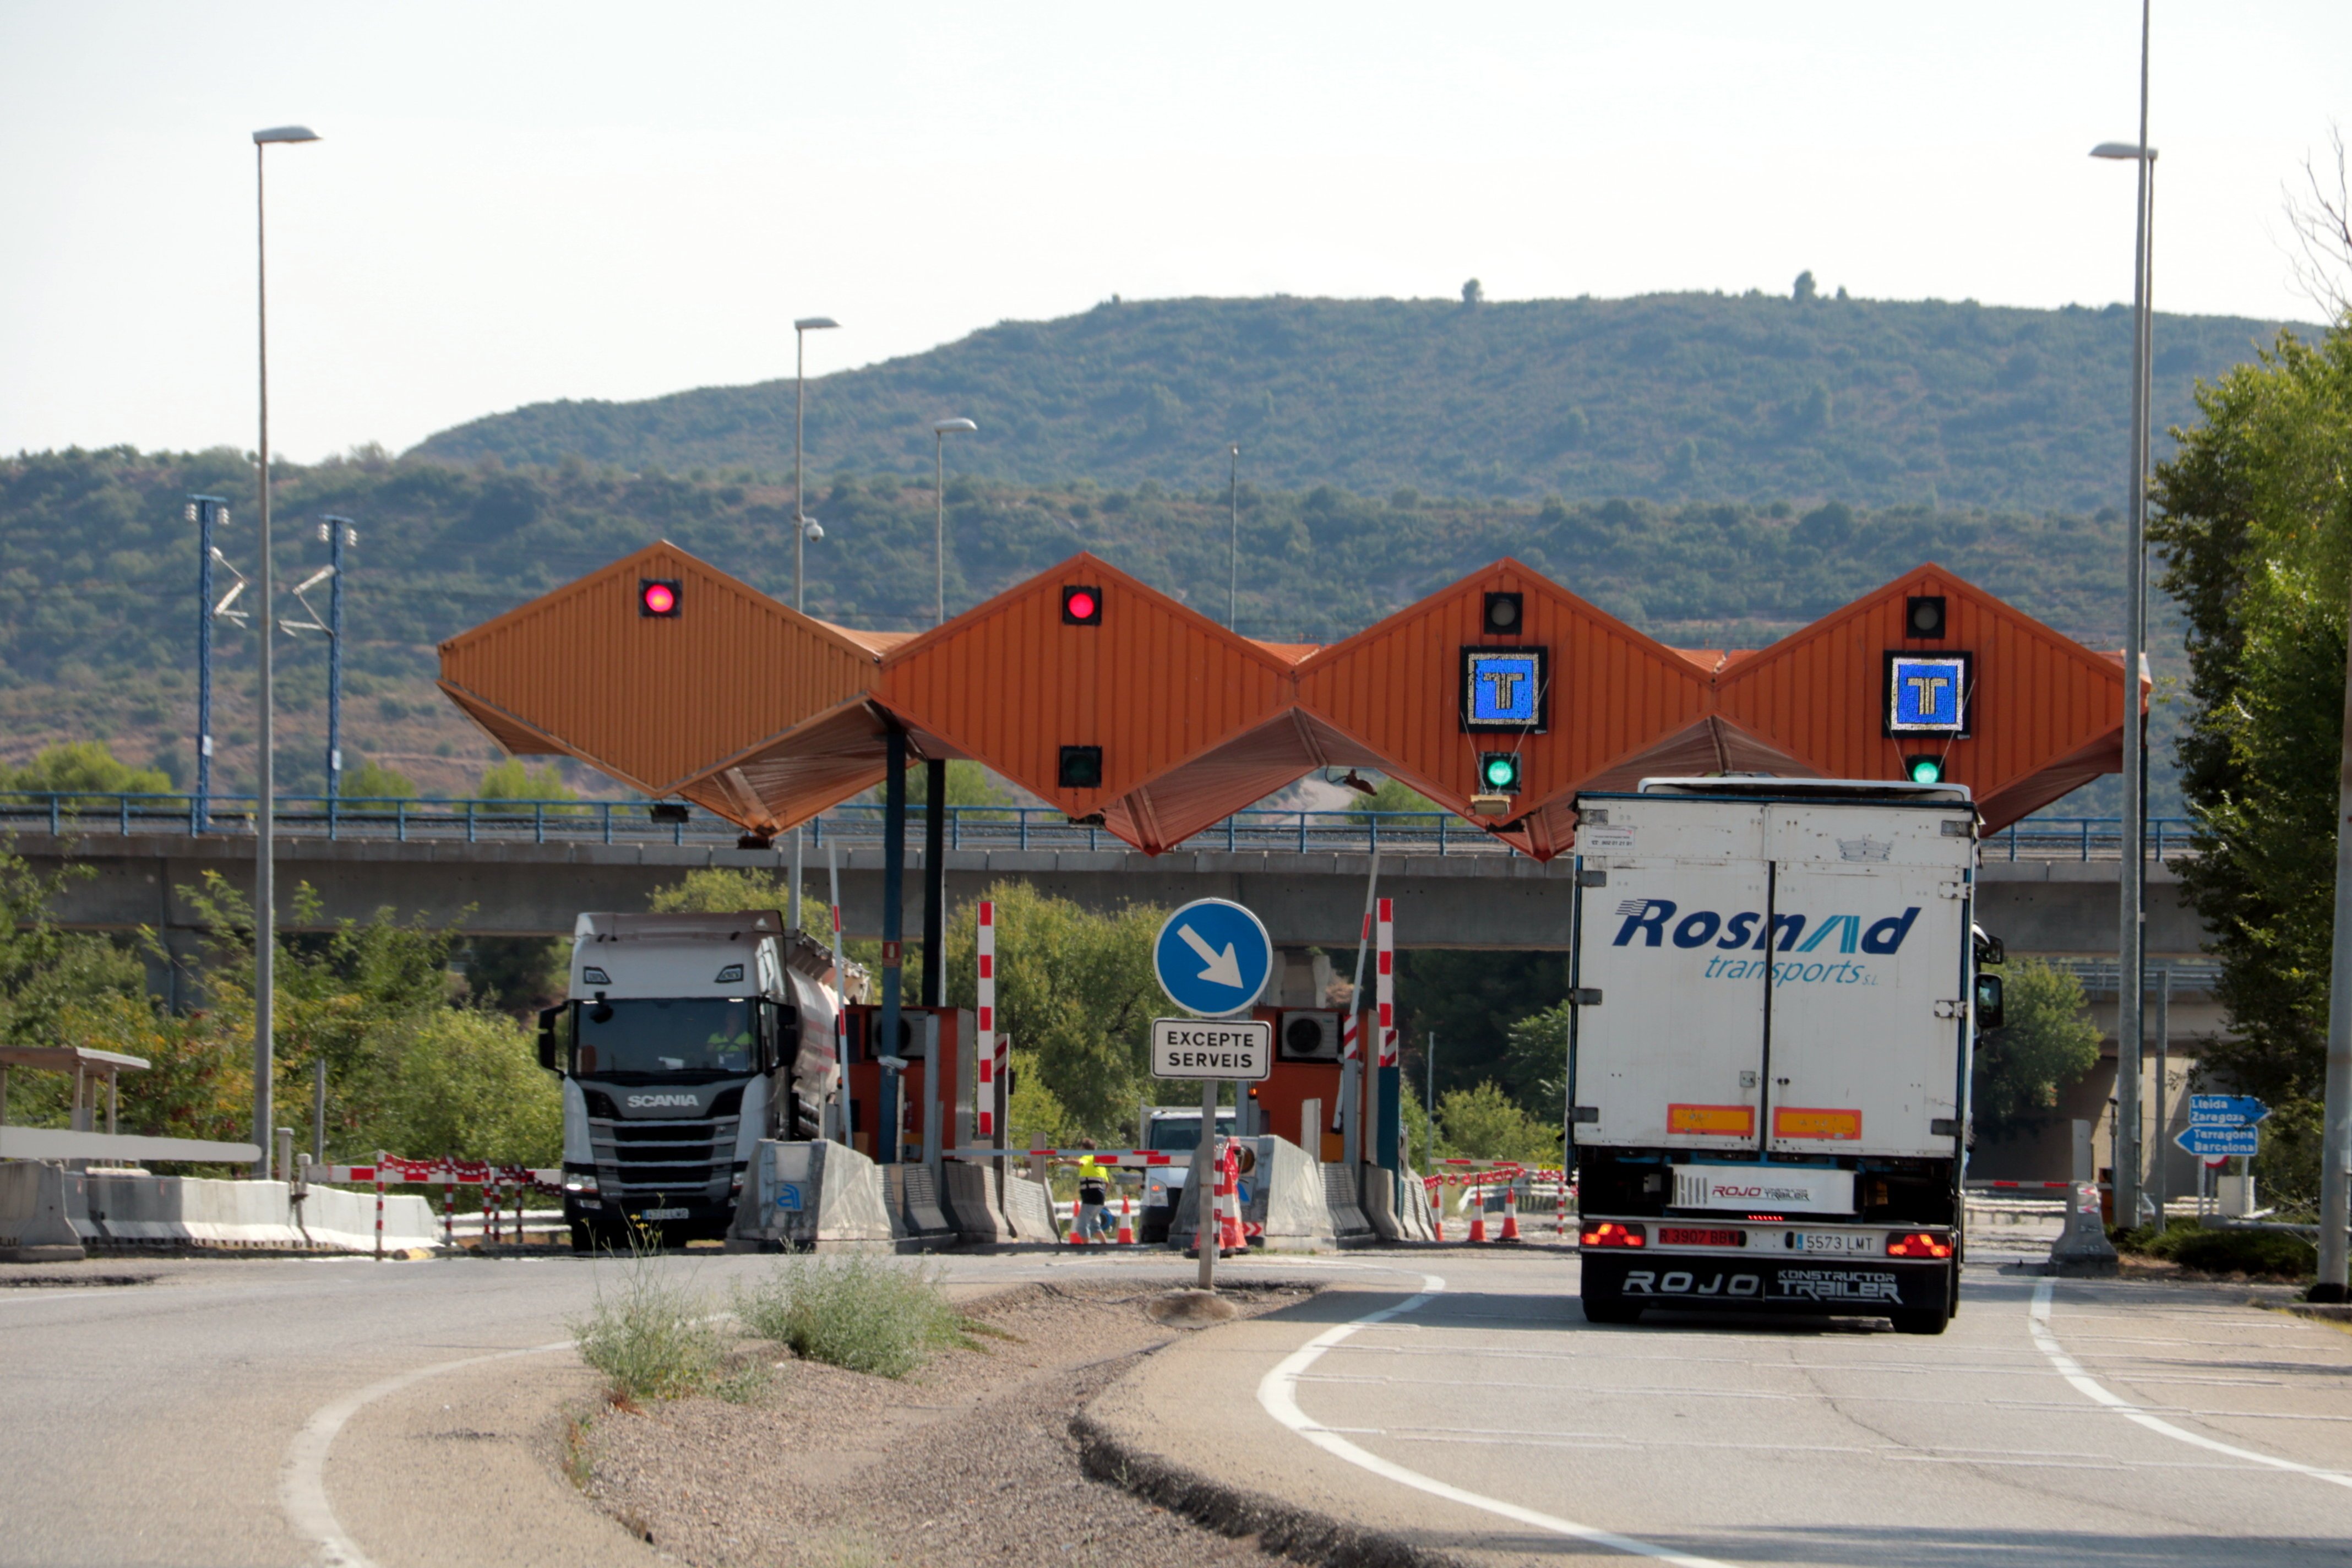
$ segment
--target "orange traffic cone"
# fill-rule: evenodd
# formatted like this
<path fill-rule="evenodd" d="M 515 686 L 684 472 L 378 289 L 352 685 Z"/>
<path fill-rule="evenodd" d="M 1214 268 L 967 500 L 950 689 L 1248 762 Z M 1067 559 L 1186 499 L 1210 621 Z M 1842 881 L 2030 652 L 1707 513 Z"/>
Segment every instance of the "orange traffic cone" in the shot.
<path fill-rule="evenodd" d="M 1506 1185 L 1504 1199 L 1504 1210 L 1499 1240 L 1506 1243 L 1517 1243 L 1522 1241 L 1516 1207 L 1516 1184 Z"/>
<path fill-rule="evenodd" d="M 1116 1244 L 1122 1246 L 1133 1246 L 1136 1241 L 1131 1215 L 1131 1199 L 1123 1198 L 1121 1214 L 1116 1237 Z"/>
<path fill-rule="evenodd" d="M 1483 1245 L 1488 1241 L 1485 1216 L 1483 1190 L 1473 1188 L 1471 1192 L 1471 1216 L 1468 1240 L 1475 1245 Z"/>
<path fill-rule="evenodd" d="M 1075 1246 L 1086 1246 L 1086 1237 L 1082 1219 L 1083 1205 L 1073 1204 L 1071 1223 L 1065 1236 L 1066 1244 Z"/>

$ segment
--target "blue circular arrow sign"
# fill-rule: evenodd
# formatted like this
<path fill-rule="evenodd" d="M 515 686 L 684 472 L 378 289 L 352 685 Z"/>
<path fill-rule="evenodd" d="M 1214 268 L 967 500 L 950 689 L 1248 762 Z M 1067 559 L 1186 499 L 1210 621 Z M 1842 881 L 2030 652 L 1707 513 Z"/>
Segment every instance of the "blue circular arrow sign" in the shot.
<path fill-rule="evenodd" d="M 1155 942 L 1153 955 L 1156 974 L 1165 993 L 1180 1008 L 1202 1016 L 1225 1016 L 1248 1009 L 1264 992 L 1273 971 L 1273 945 L 1265 927 L 1249 909 L 1226 900 L 1208 899 L 1186 904 L 1169 916 Z"/>

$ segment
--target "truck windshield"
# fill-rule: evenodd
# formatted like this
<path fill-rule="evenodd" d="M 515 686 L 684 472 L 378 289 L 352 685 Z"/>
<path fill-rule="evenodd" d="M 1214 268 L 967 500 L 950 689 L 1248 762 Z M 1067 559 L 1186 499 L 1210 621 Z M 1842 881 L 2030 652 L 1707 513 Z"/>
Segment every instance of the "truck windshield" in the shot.
<path fill-rule="evenodd" d="M 1197 1149 L 1200 1142 L 1200 1118 L 1196 1114 L 1187 1118 L 1155 1119 L 1151 1125 L 1150 1149 L 1156 1152 L 1191 1152 Z M 1234 1119 L 1229 1115 L 1219 1115 L 1215 1128 L 1220 1136 L 1233 1136 L 1234 1130 Z"/>
<path fill-rule="evenodd" d="M 583 1077 L 610 1074 L 751 1071 L 755 1058 L 754 1024 L 751 1001 L 740 998 L 693 998 L 686 999 L 625 999 L 580 1005 L 577 1010 L 575 1072 Z"/>

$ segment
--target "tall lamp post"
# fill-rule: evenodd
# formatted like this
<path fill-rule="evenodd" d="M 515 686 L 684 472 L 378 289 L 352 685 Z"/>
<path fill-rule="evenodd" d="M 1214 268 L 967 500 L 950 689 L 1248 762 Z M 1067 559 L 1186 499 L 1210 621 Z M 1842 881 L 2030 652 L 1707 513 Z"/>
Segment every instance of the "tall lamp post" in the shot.
<path fill-rule="evenodd" d="M 257 262 L 258 437 L 257 456 L 259 595 L 258 731 L 256 827 L 254 1110 L 253 1138 L 260 1152 L 257 1169 L 261 1180 L 269 1178 L 273 1143 L 274 1005 L 274 740 L 273 726 L 274 578 L 271 551 L 266 267 L 265 155 L 269 145 L 317 142 L 318 135 L 306 127 L 292 124 L 253 132 L 257 163 Z"/>
<path fill-rule="evenodd" d="M 2152 182 L 2156 151 L 2148 143 L 2148 0 L 2143 0 L 2139 133 L 2134 143 L 2101 143 L 2091 155 L 2131 162 L 2137 175 L 2131 415 L 2126 521 L 2126 647 L 2125 652 L 2123 853 L 2120 859 L 2118 973 L 2118 1069 L 2116 1089 L 2114 1209 L 2118 1223 L 2129 1226 L 2138 1224 L 2144 1156 L 2140 1122 L 2145 974 L 2143 905 L 2146 805 L 2141 757 L 2145 743 L 2140 679 L 2146 639 L 2145 504 L 2148 480 Z"/>
<path fill-rule="evenodd" d="M 805 512 L 803 476 L 804 441 L 804 367 L 805 336 L 810 331 L 836 330 L 839 324 L 831 318 L 819 316 L 798 319 L 793 322 L 796 342 L 794 461 L 794 493 L 793 609 L 804 613 L 804 547 L 809 532 L 810 520 Z"/>
<path fill-rule="evenodd" d="M 944 623 L 944 475 L 943 459 L 944 441 L 946 435 L 977 432 L 976 423 L 970 418 L 958 417 L 935 421 L 932 426 L 935 436 L 935 626 Z"/>
<path fill-rule="evenodd" d="M 793 609 L 804 614 L 804 551 L 814 524 L 805 512 L 803 470 L 804 450 L 804 366 L 805 337 L 808 331 L 837 329 L 839 323 L 828 317 L 798 318 L 793 323 L 796 342 L 795 387 L 793 566 Z M 787 919 L 790 929 L 798 930 L 802 923 L 802 882 L 803 865 L 803 828 L 796 825 L 793 830 Z"/>

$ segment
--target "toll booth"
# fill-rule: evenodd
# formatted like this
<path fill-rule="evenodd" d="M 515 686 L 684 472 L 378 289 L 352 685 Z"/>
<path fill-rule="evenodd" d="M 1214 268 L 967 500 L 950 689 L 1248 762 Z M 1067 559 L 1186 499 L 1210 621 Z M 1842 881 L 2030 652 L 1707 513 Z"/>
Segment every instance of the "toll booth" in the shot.
<path fill-rule="evenodd" d="M 975 1142 L 976 1016 L 969 1009 L 901 1005 L 896 1050 L 884 1050 L 877 1040 L 882 1009 L 877 1005 L 855 1004 L 845 1010 L 847 1133 L 851 1147 L 880 1163 L 926 1163 L 948 1148 L 972 1147 Z M 889 1055 L 908 1063 L 894 1074 L 880 1059 Z M 896 1092 L 886 1092 L 886 1075 L 897 1077 Z"/>
<path fill-rule="evenodd" d="M 1293 1142 L 1321 1161 L 1337 1163 L 1343 1152 L 1338 1126 L 1342 1078 L 1341 1044 L 1346 1010 L 1331 1007 L 1260 1007 L 1254 1009 L 1252 1016 L 1271 1026 L 1276 1058 L 1268 1079 L 1250 1088 L 1249 1095 L 1255 1107 L 1251 1131 L 1276 1135 Z M 1310 1100 L 1316 1104 L 1317 1136 L 1302 1142 L 1302 1117 Z"/>

